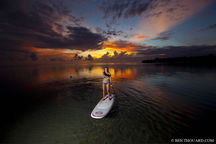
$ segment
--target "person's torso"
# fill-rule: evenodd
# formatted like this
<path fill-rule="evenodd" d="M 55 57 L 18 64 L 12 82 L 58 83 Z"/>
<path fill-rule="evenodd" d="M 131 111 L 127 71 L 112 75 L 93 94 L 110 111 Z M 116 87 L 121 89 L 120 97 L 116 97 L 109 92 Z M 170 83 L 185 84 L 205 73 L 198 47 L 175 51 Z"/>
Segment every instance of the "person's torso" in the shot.
<path fill-rule="evenodd" d="M 103 78 L 103 82 L 109 82 L 110 80 L 110 76 L 108 76 L 104 75 Z"/>

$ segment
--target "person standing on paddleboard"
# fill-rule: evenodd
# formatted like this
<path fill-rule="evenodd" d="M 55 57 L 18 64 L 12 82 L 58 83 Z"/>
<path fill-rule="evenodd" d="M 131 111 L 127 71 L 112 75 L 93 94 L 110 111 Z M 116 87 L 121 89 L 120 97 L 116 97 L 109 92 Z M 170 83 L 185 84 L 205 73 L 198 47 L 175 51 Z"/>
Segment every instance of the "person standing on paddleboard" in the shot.
<path fill-rule="evenodd" d="M 108 96 L 111 101 L 110 87 L 111 85 L 112 87 L 111 82 L 111 75 L 109 71 L 108 67 L 106 67 L 104 68 L 103 77 L 104 75 L 102 87 L 103 87 L 103 100 L 105 100 L 105 88 L 107 90 Z"/>

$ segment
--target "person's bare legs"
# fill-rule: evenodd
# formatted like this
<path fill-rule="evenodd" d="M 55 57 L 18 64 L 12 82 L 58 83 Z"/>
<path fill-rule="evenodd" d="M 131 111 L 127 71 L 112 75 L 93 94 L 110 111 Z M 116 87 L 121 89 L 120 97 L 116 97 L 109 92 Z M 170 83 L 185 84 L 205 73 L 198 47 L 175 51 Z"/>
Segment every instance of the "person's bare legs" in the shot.
<path fill-rule="evenodd" d="M 109 82 L 106 86 L 109 99 L 111 97 L 110 92 L 110 84 Z"/>
<path fill-rule="evenodd" d="M 103 91 L 103 101 L 105 97 L 105 85 L 106 84 L 102 83 Z"/>

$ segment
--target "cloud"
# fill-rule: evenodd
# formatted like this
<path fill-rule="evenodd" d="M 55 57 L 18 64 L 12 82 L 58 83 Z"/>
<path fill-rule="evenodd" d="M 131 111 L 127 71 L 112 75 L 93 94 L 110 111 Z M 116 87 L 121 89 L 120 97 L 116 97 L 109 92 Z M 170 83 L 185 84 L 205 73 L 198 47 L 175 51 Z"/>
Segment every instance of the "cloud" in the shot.
<path fill-rule="evenodd" d="M 126 18 L 133 17 L 137 15 L 139 15 L 143 12 L 146 11 L 151 4 L 153 2 L 149 1 L 135 0 L 117 1 L 115 0 L 112 0 L 108 1 L 104 1 L 100 7 L 101 11 L 102 9 L 105 15 L 104 16 L 105 18 L 111 16 L 113 20 L 114 19 L 120 18 L 122 17 Z"/>
<path fill-rule="evenodd" d="M 120 36 L 124 34 L 124 32 L 120 30 L 115 30 L 117 29 L 109 27 L 107 28 L 109 29 L 105 30 L 99 27 L 96 27 L 96 32 L 102 35 L 107 39 L 111 39 L 117 36 Z"/>
<path fill-rule="evenodd" d="M 118 51 L 114 51 L 114 56 L 111 58 L 122 58 L 130 56 L 131 55 L 128 55 L 126 51 L 123 51 L 119 53 L 116 52 Z"/>
<path fill-rule="evenodd" d="M 200 19 L 204 19 L 209 17 L 213 14 L 209 11 L 206 11 L 202 13 L 198 16 Z"/>
<path fill-rule="evenodd" d="M 127 18 L 132 17 L 139 16 L 139 21 L 135 29 L 134 30 L 135 33 L 141 35 L 146 35 L 152 38 L 156 37 L 161 33 L 171 29 L 173 27 L 185 21 L 204 8 L 212 2 L 214 1 L 212 0 L 172 0 L 150 0 L 148 1 L 136 0 L 120 1 L 110 0 L 112 1 L 107 1 L 102 4 L 101 8 L 105 15 L 105 18 L 110 16 L 114 20 L 122 18 Z M 167 38 L 162 38 L 165 39 Z"/>
<path fill-rule="evenodd" d="M 170 40 L 171 39 L 171 35 L 174 33 L 170 31 L 166 31 L 166 32 L 161 33 L 156 37 L 150 40 L 159 40 L 163 41 Z"/>
<path fill-rule="evenodd" d="M 144 35 L 139 35 L 135 38 L 140 39 L 144 39 L 149 37 L 145 35 Z"/>
<path fill-rule="evenodd" d="M 211 24 L 213 25 L 210 25 L 204 28 L 198 30 L 195 32 L 201 32 L 211 30 L 216 29 L 216 24 Z"/>
<path fill-rule="evenodd" d="M 119 52 L 115 51 L 113 52 L 114 53 L 108 52 L 105 54 L 100 58 L 96 59 L 96 61 L 112 62 L 118 62 L 127 61 L 131 61 L 131 60 L 133 61 L 137 58 L 133 56 L 135 55 L 133 54 L 128 54 L 127 51 L 123 51 Z"/>
<path fill-rule="evenodd" d="M 108 42 L 104 42 L 103 47 L 104 49 L 111 50 L 117 50 L 132 51 L 140 48 L 143 46 L 137 45 L 127 41 L 119 40 L 120 41 Z"/>
<path fill-rule="evenodd" d="M 151 40 L 160 40 L 165 41 L 171 39 L 169 37 L 165 36 L 163 37 L 157 37 Z"/>
<path fill-rule="evenodd" d="M 102 56 L 101 59 L 109 59 L 110 58 L 109 53 L 108 51 L 107 53 Z"/>
<path fill-rule="evenodd" d="M 102 43 L 105 39 L 102 35 L 91 32 L 88 28 L 84 27 L 74 27 L 68 26 L 67 29 L 67 37 L 45 37 L 41 37 L 40 42 L 40 43 L 36 45 L 36 47 L 45 48 L 63 48 L 80 50 L 97 49 L 101 49 Z"/>
<path fill-rule="evenodd" d="M 151 8 L 145 11 L 140 17 L 139 25 L 138 26 L 137 31 L 139 34 L 143 34 L 143 33 L 153 38 L 157 37 L 159 34 L 165 32 L 169 30 L 175 26 L 180 24 L 187 20 L 197 13 L 203 9 L 209 4 L 213 1 L 209 0 L 205 0 L 207 1 L 199 0 L 174 0 L 170 1 L 153 1 L 152 3 L 152 7 L 154 8 Z"/>
<path fill-rule="evenodd" d="M 61 1 L 55 0 L 46 0 L 42 1 L 26 0 L 0 0 L 0 17 L 1 15 L 0 24 L 0 40 L 1 44 L 0 51 L 16 52 L 15 51 L 31 52 L 31 47 L 37 48 L 52 49 L 74 49 L 78 50 L 97 49 L 101 48 L 102 43 L 105 39 L 103 35 L 92 32 L 89 28 L 81 25 L 83 19 L 73 15 L 69 9 Z M 64 24 L 61 23 L 64 22 Z"/>
<path fill-rule="evenodd" d="M 160 56 L 167 57 L 174 57 L 191 56 L 201 56 L 211 54 L 216 54 L 216 45 L 210 46 L 202 45 L 204 46 L 175 46 L 159 47 L 161 48 L 151 46 L 147 47 L 143 47 L 142 49 L 137 50 L 137 55 L 139 56 L 143 56 L 143 58 L 149 59 L 153 58 L 162 57 Z"/>

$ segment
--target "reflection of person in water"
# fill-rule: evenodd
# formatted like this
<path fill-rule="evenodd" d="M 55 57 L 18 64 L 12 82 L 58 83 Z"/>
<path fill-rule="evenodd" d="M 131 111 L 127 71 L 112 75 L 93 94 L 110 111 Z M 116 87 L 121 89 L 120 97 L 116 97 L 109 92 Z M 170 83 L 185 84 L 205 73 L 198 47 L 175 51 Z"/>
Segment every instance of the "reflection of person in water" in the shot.
<path fill-rule="evenodd" d="M 102 87 L 103 87 L 103 100 L 105 100 L 105 88 L 107 90 L 108 96 L 111 101 L 110 87 L 111 85 L 112 87 L 111 82 L 111 75 L 107 66 L 106 68 L 105 66 L 103 74 L 104 76 Z"/>

